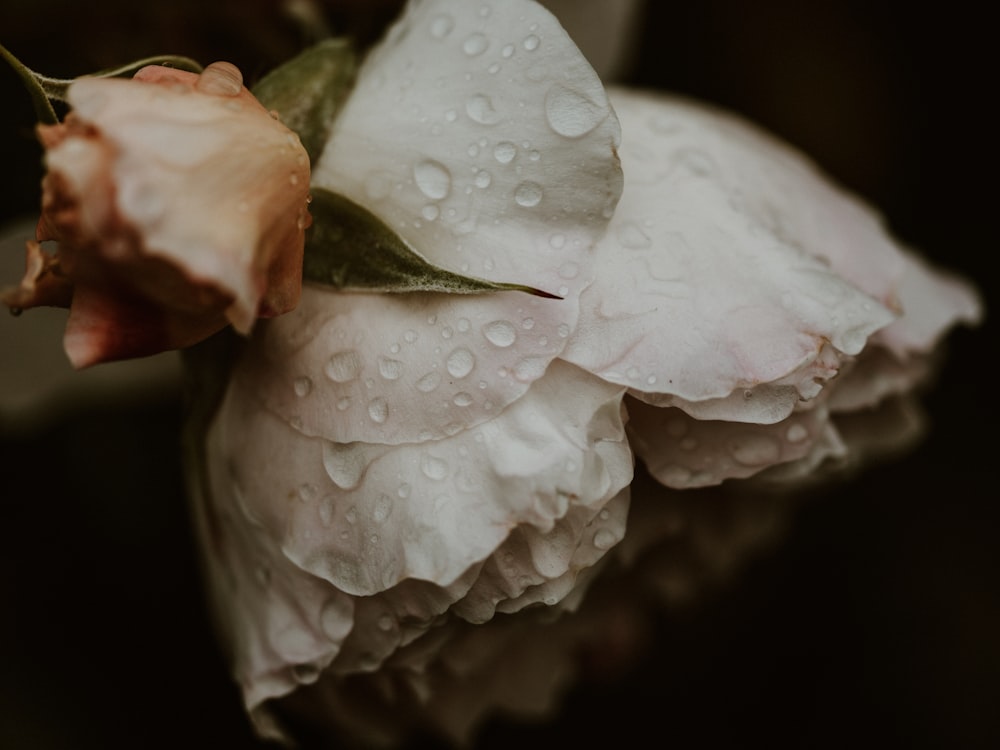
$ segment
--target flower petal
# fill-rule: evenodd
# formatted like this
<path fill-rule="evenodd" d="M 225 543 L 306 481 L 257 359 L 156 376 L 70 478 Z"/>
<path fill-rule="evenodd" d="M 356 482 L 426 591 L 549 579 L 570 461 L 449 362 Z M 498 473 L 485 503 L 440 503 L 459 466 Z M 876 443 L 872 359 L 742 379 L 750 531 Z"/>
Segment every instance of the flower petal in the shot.
<path fill-rule="evenodd" d="M 382 218 L 434 264 L 459 273 L 532 286 L 566 297 L 587 281 L 586 250 L 604 230 L 620 194 L 622 181 L 616 150 L 621 132 L 599 78 L 550 12 L 534 2 L 511 0 L 497 13 L 487 5 L 459 0 L 427 0 L 410 3 L 381 46 L 371 53 L 359 72 L 356 88 L 338 118 L 329 143 L 314 169 L 313 183 L 350 197 Z"/>
<path fill-rule="evenodd" d="M 359 442 L 392 444 L 442 438 L 490 419 L 523 395 L 562 349 L 576 318 L 576 303 L 550 300 L 517 292 L 500 292 L 478 296 L 415 293 L 400 295 L 345 293 L 306 285 L 298 309 L 284 316 L 261 324 L 239 376 L 271 409 L 303 433 L 341 443 Z"/>
<path fill-rule="evenodd" d="M 411 577 L 448 587 L 474 564 L 489 557 L 519 524 L 547 532 L 577 504 L 593 508 L 595 515 L 631 478 L 631 455 L 624 438 L 620 403 L 622 388 L 605 383 L 569 365 L 557 362 L 524 396 L 490 422 L 439 441 L 393 446 L 358 443 L 343 444 L 305 436 L 260 407 L 238 384 L 228 396 L 210 438 L 217 447 L 213 465 L 235 467 L 248 514 L 269 530 L 274 540 L 295 563 L 353 596 L 373 595 Z"/>
<path fill-rule="evenodd" d="M 901 258 L 872 215 L 851 199 L 825 183 L 809 162 L 736 120 L 668 98 L 616 90 L 613 101 L 625 128 L 622 156 L 628 182 L 608 234 L 598 245 L 597 281 L 583 293 L 580 325 L 563 356 L 651 402 L 700 410 L 687 402 L 706 402 L 711 418 L 773 422 L 787 415 L 799 399 L 816 396 L 820 382 L 836 373 L 844 354 L 857 354 L 873 332 L 888 324 L 896 315 L 872 296 L 891 297 L 891 281 L 901 266 Z M 864 255 L 864 271 L 841 272 Z"/>

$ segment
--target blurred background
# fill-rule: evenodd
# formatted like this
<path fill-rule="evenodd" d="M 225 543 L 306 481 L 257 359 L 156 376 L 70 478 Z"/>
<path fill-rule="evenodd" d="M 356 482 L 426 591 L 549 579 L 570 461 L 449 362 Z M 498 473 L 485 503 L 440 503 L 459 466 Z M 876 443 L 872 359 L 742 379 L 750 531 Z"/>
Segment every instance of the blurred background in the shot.
<path fill-rule="evenodd" d="M 996 468 L 998 409 L 991 351 L 996 347 L 997 183 L 994 40 L 984 14 L 963 0 L 942 5 L 846 0 L 639 2 L 630 40 L 609 75 L 622 82 L 687 94 L 739 112 L 810 154 L 831 176 L 881 209 L 897 238 L 979 283 L 988 306 L 985 326 L 953 333 L 941 377 L 925 397 L 929 435 L 913 452 L 784 510 L 784 530 L 765 547 L 658 615 L 634 666 L 571 690 L 556 721 L 540 725 L 491 720 L 476 739 L 481 748 L 605 742 L 622 748 L 657 743 L 679 747 L 833 747 L 868 746 L 1000 748 L 1000 576 Z M 16 749 L 224 747 L 258 749 L 206 619 L 179 471 L 179 391 L 171 361 L 145 362 L 131 370 L 73 375 L 62 360 L 59 311 L 30 337 L 0 326 L 0 503 L 0 747 Z M 236 62 L 250 84 L 311 40 L 278 2 L 258 0 L 148 4 L 106 0 L 97 6 L 60 0 L 1 0 L 0 41 L 29 66 L 48 75 L 69 77 L 161 52 Z M 0 66 L 0 236 L 37 211 L 41 153 L 32 136 L 32 110 L 13 73 Z M 319 4 L 331 30 L 371 43 L 393 16 L 400 3 L 327 0 Z M 576 11 L 580 42 L 607 32 Z M 19 260 L 0 284 L 16 282 Z"/>

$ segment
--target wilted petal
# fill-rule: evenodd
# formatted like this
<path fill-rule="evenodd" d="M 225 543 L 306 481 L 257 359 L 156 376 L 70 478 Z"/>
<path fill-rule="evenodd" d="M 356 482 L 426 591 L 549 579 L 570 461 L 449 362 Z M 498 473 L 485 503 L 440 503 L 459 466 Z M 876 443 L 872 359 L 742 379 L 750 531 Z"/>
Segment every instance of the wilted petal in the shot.
<path fill-rule="evenodd" d="M 314 171 L 314 183 L 348 196 L 375 212 L 432 262 L 450 270 L 499 281 L 526 283 L 553 293 L 568 294 L 586 282 L 585 251 L 604 230 L 621 191 L 621 173 L 615 149 L 621 132 L 600 80 L 551 13 L 533 1 L 511 0 L 502 9 L 458 0 L 429 0 L 410 4 L 380 47 L 372 52 L 359 73 L 356 89 L 340 114 L 329 142 Z"/>
<path fill-rule="evenodd" d="M 703 402 L 712 418 L 772 422 L 787 415 L 799 399 L 815 397 L 819 384 L 836 373 L 844 356 L 857 354 L 872 333 L 892 321 L 896 314 L 879 302 L 894 303 L 892 282 L 902 266 L 901 258 L 872 214 L 849 197 L 830 187 L 808 161 L 736 120 L 668 98 L 616 90 L 613 99 L 626 133 L 621 155 L 628 182 L 606 238 L 599 243 L 595 283 L 582 296 L 581 322 L 563 357 L 629 389 L 643 400 L 686 408 L 688 402 Z M 864 272 L 841 270 L 863 257 Z"/>
<path fill-rule="evenodd" d="M 40 128 L 48 172 L 43 183 L 43 212 L 38 228 L 38 240 L 58 240 L 57 271 L 75 288 L 67 330 L 67 351 L 78 368 L 109 359 L 141 356 L 165 349 L 184 347 L 230 324 L 246 334 L 257 317 L 283 313 L 295 305 L 299 295 L 309 176 L 309 160 L 296 135 L 275 120 L 242 85 L 238 69 L 227 63 L 214 63 L 200 75 L 156 66 L 142 68 L 133 79 L 78 78 L 67 91 L 71 110 L 64 123 Z M 9 305 L 49 304 L 39 285 L 37 299 L 4 299 Z"/>

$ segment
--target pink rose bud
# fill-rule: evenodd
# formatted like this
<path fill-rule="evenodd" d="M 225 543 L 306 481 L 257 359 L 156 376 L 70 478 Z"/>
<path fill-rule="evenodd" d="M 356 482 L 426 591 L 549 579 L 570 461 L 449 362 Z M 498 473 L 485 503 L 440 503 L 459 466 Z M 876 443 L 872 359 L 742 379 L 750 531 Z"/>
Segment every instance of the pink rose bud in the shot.
<path fill-rule="evenodd" d="M 16 309 L 48 304 L 71 308 L 64 341 L 69 360 L 77 367 L 193 345 L 229 324 L 247 334 L 257 317 L 275 316 L 296 307 L 300 293 L 304 233 L 311 221 L 307 208 L 310 177 L 309 159 L 296 134 L 276 120 L 243 85 L 239 69 L 221 61 L 207 67 L 201 75 L 158 66 L 143 67 L 132 80 L 84 78 L 72 84 L 68 95 L 72 110 L 62 124 L 38 127 L 47 166 L 37 240 L 57 240 L 59 249 L 51 257 L 36 243 L 29 243 L 27 272 L 20 286 L 5 293 L 2 300 Z"/>

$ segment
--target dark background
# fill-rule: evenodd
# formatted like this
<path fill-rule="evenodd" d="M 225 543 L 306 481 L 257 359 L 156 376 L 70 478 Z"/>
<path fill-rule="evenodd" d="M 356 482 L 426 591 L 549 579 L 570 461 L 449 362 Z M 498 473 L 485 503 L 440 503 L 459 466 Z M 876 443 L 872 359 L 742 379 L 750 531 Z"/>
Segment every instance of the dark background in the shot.
<path fill-rule="evenodd" d="M 622 747 L 807 747 L 882 746 L 972 748 L 1000 747 L 1000 566 L 997 554 L 997 389 L 992 371 L 998 333 L 992 316 L 977 330 L 955 332 L 942 376 L 925 398 L 932 431 L 914 452 L 800 504 L 781 542 L 693 604 L 663 613 L 642 664 L 617 682 L 582 687 L 569 696 L 562 719 L 544 727 L 492 723 L 481 736 L 480 747 L 592 742 Z M 77 404 L 44 429 L 0 435 L 0 748 L 256 748 L 206 620 L 180 482 L 176 448 L 179 395 L 171 391 L 152 398 Z M 629 81 L 692 95 L 741 112 L 811 154 L 831 175 L 881 208 L 898 238 L 978 282 L 988 303 L 996 299 L 997 142 L 995 41 L 985 15 L 966 2 L 928 5 L 893 3 L 708 0 L 700 3 L 649 2 Z M 251 81 L 296 51 L 305 39 L 268 4 L 259 0 L 146 4 L 2 0 L 0 40 L 36 70 L 67 77 L 164 51 L 236 62 Z M 40 153 L 31 138 L 31 109 L 7 70 L 0 72 L 0 223 L 37 209 Z M 370 40 L 384 20 L 330 1 L 335 27 Z M 0 366 L 18 356 L 5 350 Z"/>

